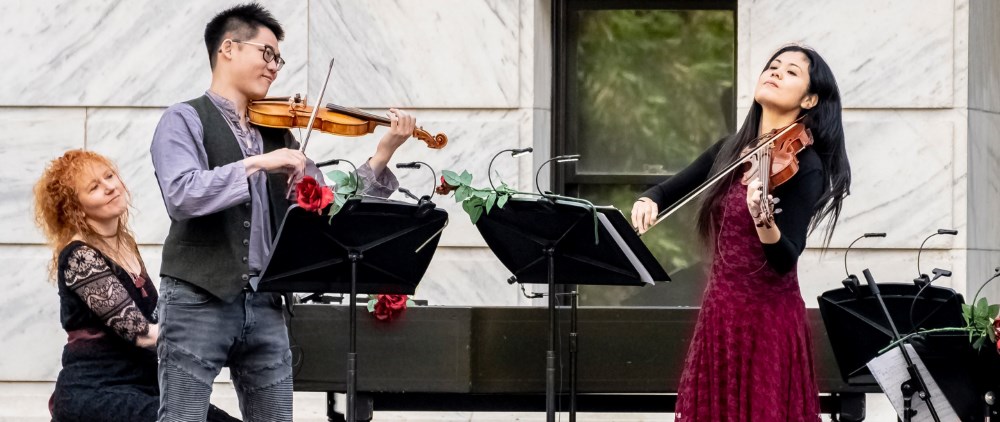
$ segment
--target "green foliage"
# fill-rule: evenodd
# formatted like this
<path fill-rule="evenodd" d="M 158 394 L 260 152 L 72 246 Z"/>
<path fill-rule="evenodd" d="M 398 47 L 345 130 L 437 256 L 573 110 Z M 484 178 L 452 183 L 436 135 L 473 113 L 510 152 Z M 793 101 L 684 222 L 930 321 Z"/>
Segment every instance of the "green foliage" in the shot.
<path fill-rule="evenodd" d="M 484 188 L 476 188 L 471 185 L 473 177 L 468 171 L 464 171 L 460 174 L 445 169 L 442 173 L 445 183 L 456 188 L 453 195 L 456 202 L 462 203 L 463 210 L 469 215 L 472 222 L 475 225 L 484 213 L 488 214 L 494 207 L 502 208 L 512 195 L 522 193 L 511 188 L 507 184 L 502 182 L 496 189 Z"/>
<path fill-rule="evenodd" d="M 732 11 L 689 10 L 598 10 L 579 12 L 579 35 L 575 48 L 576 98 L 569 99 L 578 109 L 578 152 L 584 156 L 602 158 L 579 163 L 583 171 L 637 173 L 650 166 L 654 169 L 676 170 L 684 166 L 721 136 L 734 130 L 728 122 L 733 116 L 733 81 L 735 73 L 735 23 Z"/>
<path fill-rule="evenodd" d="M 334 197 L 333 204 L 330 208 L 329 215 L 331 219 L 337 214 L 346 202 L 358 192 L 363 191 L 363 183 L 354 172 L 347 173 L 340 170 L 334 170 L 325 174 L 335 184 L 336 188 L 334 192 Z"/>
<path fill-rule="evenodd" d="M 974 305 L 962 304 L 962 312 L 966 323 L 966 327 L 949 327 L 918 331 L 904 336 L 899 340 L 893 342 L 881 350 L 880 354 L 890 349 L 900 343 L 916 336 L 923 336 L 928 334 L 944 332 L 967 332 L 973 349 L 978 350 L 989 340 L 990 343 L 996 343 L 997 339 L 994 328 L 994 322 L 1000 314 L 1000 304 L 989 305 L 986 298 L 979 298 Z"/>
<path fill-rule="evenodd" d="M 1000 313 L 1000 304 L 989 305 L 986 298 L 980 298 L 973 307 L 967 304 L 962 304 L 963 314 L 966 321 L 969 332 L 969 336 L 970 342 L 973 342 L 973 348 L 978 349 L 984 344 L 987 339 L 994 344 L 997 340 L 993 327 L 994 321 Z"/>

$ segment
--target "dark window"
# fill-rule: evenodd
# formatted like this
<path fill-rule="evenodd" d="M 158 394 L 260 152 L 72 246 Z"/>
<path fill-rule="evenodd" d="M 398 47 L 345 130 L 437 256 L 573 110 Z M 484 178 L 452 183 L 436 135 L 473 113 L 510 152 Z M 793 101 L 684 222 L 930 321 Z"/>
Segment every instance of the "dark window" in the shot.
<path fill-rule="evenodd" d="M 679 171 L 721 137 L 735 130 L 735 77 L 736 1 L 587 1 L 555 0 L 553 5 L 555 46 L 554 103 L 554 154 L 582 154 L 581 162 L 554 170 L 554 189 L 565 194 L 585 198 L 597 204 L 612 204 L 628 214 L 635 199 L 645 189 Z M 693 228 L 697 203 L 691 203 L 642 238 L 676 282 L 650 288 L 581 286 L 581 304 L 615 306 L 698 305 L 704 287 L 703 248 Z"/>

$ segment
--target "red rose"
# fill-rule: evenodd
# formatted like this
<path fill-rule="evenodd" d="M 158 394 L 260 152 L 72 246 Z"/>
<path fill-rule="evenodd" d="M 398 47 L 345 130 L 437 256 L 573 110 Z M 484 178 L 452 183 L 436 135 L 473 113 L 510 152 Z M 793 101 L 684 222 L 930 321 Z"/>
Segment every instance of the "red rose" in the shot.
<path fill-rule="evenodd" d="M 1000 353 L 1000 319 L 995 319 L 993 323 L 993 327 L 995 336 L 998 339 L 997 344 L 997 351 L 999 355 Z"/>
<path fill-rule="evenodd" d="M 444 176 L 441 176 L 441 185 L 436 187 L 435 192 L 440 195 L 446 195 L 450 193 L 458 188 L 457 186 L 452 186 L 446 182 Z"/>
<path fill-rule="evenodd" d="M 315 211 L 319 214 L 333 199 L 333 194 L 328 186 L 320 186 L 316 180 L 310 176 L 306 176 L 301 179 L 296 186 L 296 192 L 297 202 L 300 207 L 307 211 Z"/>
<path fill-rule="evenodd" d="M 378 320 L 391 320 L 399 315 L 406 309 L 408 297 L 407 295 L 397 294 L 390 294 L 384 295 L 380 294 L 376 296 L 376 302 L 374 308 L 374 314 Z"/>

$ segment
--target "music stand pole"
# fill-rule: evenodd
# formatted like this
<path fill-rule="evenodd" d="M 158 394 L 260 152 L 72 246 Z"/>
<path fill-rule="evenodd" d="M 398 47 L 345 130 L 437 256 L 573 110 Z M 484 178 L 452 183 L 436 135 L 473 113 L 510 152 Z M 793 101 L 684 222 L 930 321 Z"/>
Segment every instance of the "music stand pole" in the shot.
<path fill-rule="evenodd" d="M 555 259 L 554 255 L 555 251 L 554 247 L 550 246 L 546 246 L 543 251 L 547 258 L 548 268 L 548 307 L 549 329 L 549 339 L 548 350 L 546 354 L 546 418 L 547 422 L 555 422 L 555 405 L 556 401 L 555 392 L 556 366 L 555 350 L 556 336 L 555 303 Z"/>
<path fill-rule="evenodd" d="M 931 400 L 930 394 L 923 378 L 916 366 L 911 359 L 908 352 L 905 347 L 906 341 L 897 344 L 905 361 L 911 378 L 899 386 L 904 396 L 904 412 L 903 422 L 909 422 L 915 412 L 911 409 L 912 396 L 915 392 L 925 402 L 934 421 L 941 422 Z M 872 293 L 876 298 L 880 305 L 889 323 L 893 336 L 894 341 L 899 340 L 901 336 L 896 327 L 889 311 L 869 270 L 865 269 L 863 273 L 868 283 Z M 911 383 L 916 380 L 920 387 L 916 390 Z"/>
<path fill-rule="evenodd" d="M 356 411 L 357 365 L 356 340 L 357 323 L 356 310 L 357 280 L 357 267 L 358 263 L 362 258 L 362 253 L 355 251 L 350 251 L 348 257 L 351 262 L 351 292 L 348 300 L 349 304 L 348 308 L 349 316 L 349 343 L 347 377 L 348 379 L 346 406 L 347 404 L 347 422 L 356 422 Z"/>

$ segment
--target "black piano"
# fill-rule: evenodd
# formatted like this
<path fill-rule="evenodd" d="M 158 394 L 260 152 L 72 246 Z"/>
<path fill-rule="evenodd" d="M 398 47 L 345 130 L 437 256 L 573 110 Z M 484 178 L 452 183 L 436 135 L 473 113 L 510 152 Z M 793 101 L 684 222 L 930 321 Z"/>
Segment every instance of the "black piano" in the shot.
<path fill-rule="evenodd" d="M 376 321 L 362 306 L 358 311 L 358 420 L 375 411 L 466 411 L 545 412 L 545 351 L 547 347 L 547 312 L 542 307 L 461 307 L 419 306 L 409 308 L 400 319 L 389 322 Z M 579 309 L 578 412 L 673 412 L 683 363 L 699 308 L 683 307 L 583 307 Z M 295 304 L 289 326 L 294 362 L 294 390 L 329 393 L 330 420 L 344 420 L 333 412 L 333 392 L 346 392 L 347 306 L 322 304 Z M 841 421 L 864 420 L 865 393 L 880 393 L 877 385 L 866 387 L 849 386 L 841 379 L 819 312 L 809 308 L 814 345 L 822 412 L 837 415 Z M 560 410 L 568 411 L 568 350 L 569 310 L 560 308 Z"/>

